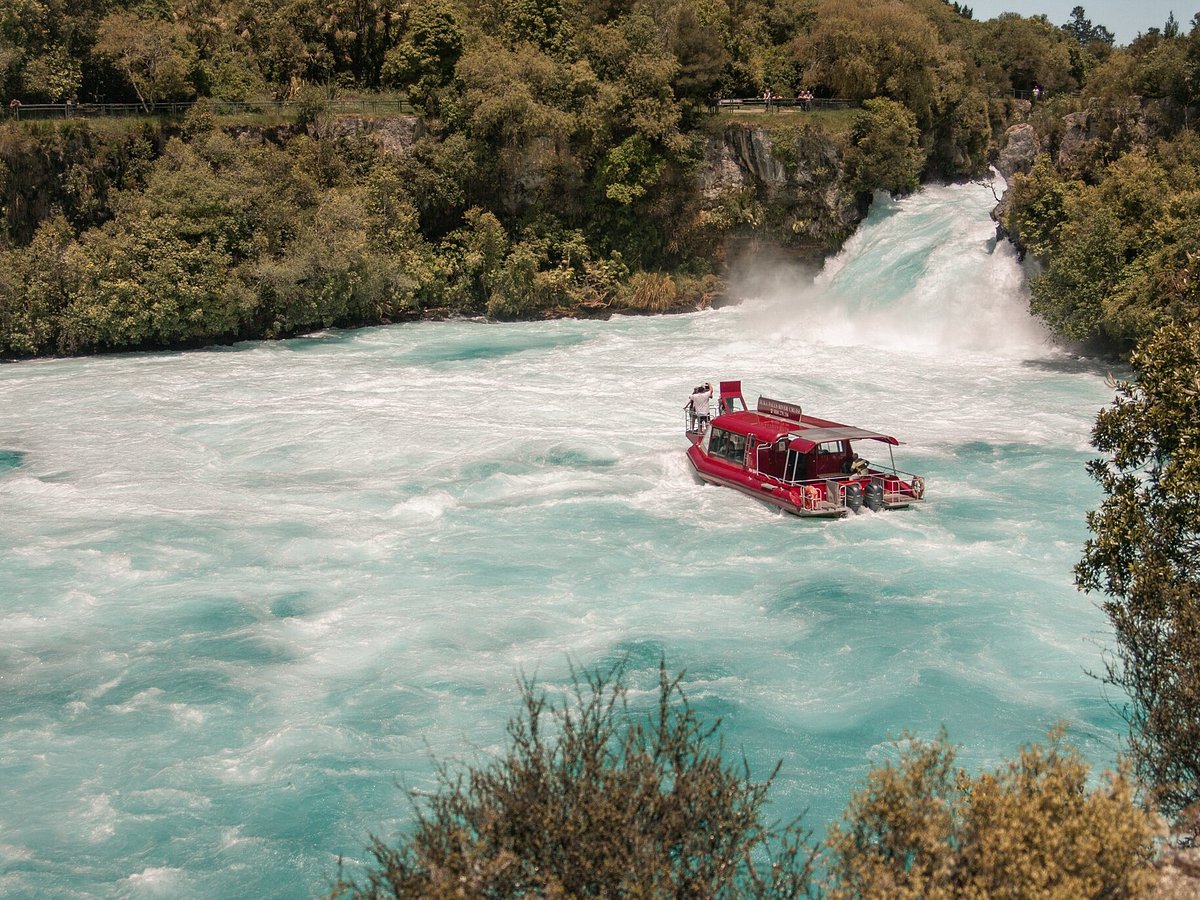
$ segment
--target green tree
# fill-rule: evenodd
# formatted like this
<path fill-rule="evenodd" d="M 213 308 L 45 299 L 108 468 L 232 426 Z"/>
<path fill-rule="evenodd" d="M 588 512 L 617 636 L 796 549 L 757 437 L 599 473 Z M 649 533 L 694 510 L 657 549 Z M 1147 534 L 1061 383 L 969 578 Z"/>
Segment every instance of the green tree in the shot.
<path fill-rule="evenodd" d="M 771 778 L 754 782 L 746 765 L 732 766 L 723 760 L 720 745 L 713 740 L 719 724 L 704 725 L 688 705 L 677 679 L 661 670 L 656 711 L 643 718 L 632 709 L 619 670 L 576 677 L 569 700 L 559 705 L 528 681 L 523 686 L 523 714 L 509 722 L 509 748 L 503 759 L 458 775 L 443 767 L 441 789 L 418 814 L 414 830 L 398 848 L 376 839 L 372 848 L 375 864 L 364 884 L 341 878 L 332 895 L 357 897 L 518 896 L 662 896 L 707 897 L 797 896 L 804 892 L 811 871 L 804 841 L 796 827 L 767 827 L 761 820 Z"/>
<path fill-rule="evenodd" d="M 128 12 L 113 12 L 101 23 L 95 50 L 98 55 L 110 58 L 122 73 L 134 90 L 139 102 L 147 112 L 156 101 L 167 99 L 185 99 L 195 94 L 191 79 L 196 54 L 180 26 L 154 18 L 143 18 Z"/>
<path fill-rule="evenodd" d="M 27 247 L 6 252 L 1 258 L 4 274 L 0 281 L 0 356 L 32 356 L 54 352 L 57 347 L 61 316 L 75 283 L 74 244 L 75 234 L 63 216 L 55 215 L 43 222 Z"/>
<path fill-rule="evenodd" d="M 26 60 L 21 78 L 25 96 L 59 104 L 77 93 L 82 83 L 82 64 L 80 60 L 72 56 L 67 48 L 57 44 Z"/>
<path fill-rule="evenodd" d="M 1165 812 L 1177 813 L 1200 800 L 1200 636 L 1200 335 L 1194 323 L 1165 326 L 1132 355 L 1137 381 L 1118 383 L 1115 403 L 1098 415 L 1092 444 L 1107 457 L 1090 462 L 1089 470 L 1106 494 L 1100 508 L 1087 516 L 1091 535 L 1076 573 L 1081 588 L 1106 594 L 1103 605 L 1116 631 L 1116 647 L 1105 678 L 1125 691 L 1130 701 L 1123 709 L 1130 728 L 1129 741 L 1135 769 Z"/>
<path fill-rule="evenodd" d="M 396 40 L 397 25 L 407 4 L 394 0 L 320 0 L 316 4 L 315 21 L 333 58 L 336 71 L 349 73 L 357 83 L 374 87 L 379 85 L 381 69 L 384 63 L 385 56 Z"/>
<path fill-rule="evenodd" d="M 63 314 L 60 348 L 71 353 L 92 351 L 208 343 L 237 336 L 252 298 L 238 280 L 229 278 L 229 257 L 207 241 L 191 243 L 180 237 L 181 223 L 170 217 L 149 217 L 136 214 L 121 222 L 87 232 L 71 259 L 77 280 Z"/>
<path fill-rule="evenodd" d="M 439 3 L 422 3 L 411 6 L 403 38 L 387 54 L 382 67 L 382 79 L 387 84 L 407 88 L 413 101 L 420 104 L 425 103 L 435 90 L 449 83 L 464 47 L 464 35 L 453 8 Z"/>
<path fill-rule="evenodd" d="M 1022 251 L 1026 251 L 1041 259 L 1047 259 L 1057 246 L 1056 241 L 1062 227 L 1068 218 L 1067 195 L 1082 188 L 1082 184 L 1069 182 L 1057 172 L 1048 154 L 1040 154 L 1028 174 L 1017 174 L 1010 185 L 1006 196 L 1007 206 L 1002 223 L 1010 237 Z"/>
<path fill-rule="evenodd" d="M 257 289 L 261 320 L 269 337 L 279 337 L 324 327 L 368 321 L 388 321 L 415 308 L 421 290 L 420 271 L 412 274 L 394 261 L 409 262 L 420 257 L 405 251 L 420 250 L 422 242 L 415 240 L 408 246 L 379 247 L 371 235 L 373 200 L 360 188 L 329 190 L 309 217 L 298 225 L 297 232 L 280 257 L 260 257 L 250 266 Z"/>
<path fill-rule="evenodd" d="M 851 130 L 851 145 L 846 155 L 846 164 L 849 181 L 860 192 L 883 190 L 895 194 L 907 194 L 917 189 L 925 156 L 918 145 L 920 135 L 914 114 L 901 103 L 882 98 L 864 101 L 862 112 L 856 117 Z"/>
<path fill-rule="evenodd" d="M 338 60 L 322 28 L 327 22 L 320 9 L 317 0 L 263 0 L 235 6 L 231 32 L 242 36 L 259 69 L 281 99 L 293 99 L 305 82 L 324 83 L 335 74 Z"/>
<path fill-rule="evenodd" d="M 1139 150 L 1123 154 L 1102 170 L 1100 182 L 1094 186 L 1061 178 L 1044 158 L 1039 161 L 1029 175 L 1016 177 L 1005 225 L 1022 245 L 1047 263 L 1044 271 L 1032 281 L 1031 308 L 1058 332 L 1083 341 L 1099 341 L 1109 349 L 1126 352 L 1162 325 L 1189 315 L 1200 300 L 1200 290 L 1192 274 L 1197 266 L 1194 251 L 1200 227 L 1200 191 L 1196 187 L 1191 136 L 1159 146 L 1158 160 Z"/>
<path fill-rule="evenodd" d="M 1123 243 L 1121 224 L 1114 212 L 1097 203 L 1092 193 L 1067 198 L 1068 221 L 1062 228 L 1057 247 L 1044 272 L 1033 279 L 1031 286 L 1031 309 L 1042 318 L 1058 333 L 1082 342 L 1100 340 L 1117 344 L 1117 337 L 1106 330 L 1105 302 L 1111 295 L 1124 269 L 1126 248 Z"/>
<path fill-rule="evenodd" d="M 1052 95 L 1078 87 L 1071 74 L 1070 37 L 1041 17 L 1028 18 L 1012 13 L 1005 13 L 983 24 L 986 36 L 981 54 L 1004 72 L 1011 90 L 1030 92 L 1036 86 Z"/>
<path fill-rule="evenodd" d="M 460 307 L 472 310 L 486 310 L 488 301 L 498 286 L 501 270 L 510 247 L 508 236 L 503 226 L 493 213 L 474 207 L 464 214 L 465 226 L 448 236 L 443 254 L 453 269 L 451 292 Z"/>
<path fill-rule="evenodd" d="M 611 149 L 598 169 L 599 184 L 603 190 L 606 198 L 623 206 L 628 206 L 646 194 L 657 182 L 665 166 L 665 161 L 641 135 L 634 135 Z"/>
<path fill-rule="evenodd" d="M 1087 18 L 1085 9 L 1081 6 L 1076 6 L 1072 9 L 1070 20 L 1062 26 L 1062 30 L 1076 40 L 1080 45 L 1085 46 L 1095 43 L 1099 43 L 1111 46 L 1114 41 L 1114 34 L 1103 25 L 1093 24 L 1091 20 Z"/>
<path fill-rule="evenodd" d="M 713 23 L 703 21 L 691 3 L 684 3 L 679 8 L 670 37 L 672 50 L 679 63 L 678 71 L 673 82 L 675 96 L 690 102 L 695 109 L 703 105 L 715 94 L 728 58 L 720 32 L 713 28 Z"/>

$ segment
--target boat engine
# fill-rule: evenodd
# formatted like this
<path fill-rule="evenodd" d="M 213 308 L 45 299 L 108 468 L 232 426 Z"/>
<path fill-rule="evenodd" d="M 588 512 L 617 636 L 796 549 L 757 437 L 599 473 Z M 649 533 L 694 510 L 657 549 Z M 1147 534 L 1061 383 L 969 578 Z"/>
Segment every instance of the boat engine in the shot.
<path fill-rule="evenodd" d="M 856 514 L 860 512 L 863 505 L 863 495 L 861 487 L 858 483 L 852 482 L 845 487 L 845 500 L 847 508 Z"/>
<path fill-rule="evenodd" d="M 873 511 L 878 511 L 884 508 L 884 491 L 882 483 L 878 480 L 872 480 L 866 487 L 864 495 L 864 501 L 866 506 Z"/>

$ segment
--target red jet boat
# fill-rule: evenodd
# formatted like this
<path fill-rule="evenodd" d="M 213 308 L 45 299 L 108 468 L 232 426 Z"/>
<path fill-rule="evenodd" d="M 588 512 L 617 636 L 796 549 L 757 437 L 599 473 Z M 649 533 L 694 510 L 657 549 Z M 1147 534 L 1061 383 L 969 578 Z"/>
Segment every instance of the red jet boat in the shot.
<path fill-rule="evenodd" d="M 835 518 L 862 510 L 900 509 L 924 502 L 925 484 L 921 476 L 897 470 L 891 448 L 901 443 L 894 437 L 806 415 L 798 405 L 759 396 L 755 411 L 748 410 L 742 395 L 740 381 L 719 382 L 718 413 L 707 426 L 694 409 L 688 409 L 686 431 L 691 443 L 686 456 L 703 481 L 736 489 L 797 516 Z M 869 462 L 857 454 L 853 443 L 867 440 L 884 444 L 889 450 L 889 466 Z"/>

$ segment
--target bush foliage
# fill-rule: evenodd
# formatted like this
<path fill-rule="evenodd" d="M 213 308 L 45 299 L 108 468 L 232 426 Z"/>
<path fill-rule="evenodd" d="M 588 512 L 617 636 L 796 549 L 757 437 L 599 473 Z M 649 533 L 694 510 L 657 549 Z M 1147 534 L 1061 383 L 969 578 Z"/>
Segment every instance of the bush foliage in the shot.
<path fill-rule="evenodd" d="M 657 709 L 646 715 L 631 710 L 621 670 L 575 677 L 570 695 L 557 705 L 528 681 L 523 686 L 523 712 L 509 723 L 509 746 L 503 758 L 461 771 L 439 768 L 440 789 L 415 811 L 416 823 L 398 846 L 374 838 L 371 864 L 361 882 L 342 871 L 331 897 L 743 897 L 914 898 L 1140 897 L 1152 887 L 1157 818 L 1136 803 L 1133 786 L 1123 769 L 1092 785 L 1088 766 L 1056 729 L 1047 747 L 1031 746 L 997 770 L 973 776 L 954 765 L 954 751 L 944 736 L 932 742 L 903 739 L 898 762 L 873 770 L 823 844 L 812 844 L 796 822 L 782 827 L 763 824 L 772 776 L 755 782 L 744 764 L 726 763 L 718 723 L 704 724 L 689 706 L 680 683 L 660 668 Z"/>
<path fill-rule="evenodd" d="M 730 765 L 711 739 L 718 726 L 701 723 L 682 695 L 679 678 L 671 678 L 660 669 L 657 710 L 644 717 L 629 707 L 627 690 L 617 672 L 576 677 L 570 698 L 559 706 L 528 682 L 524 685 L 523 714 L 509 723 L 509 750 L 504 758 L 460 775 L 441 769 L 441 789 L 419 814 L 410 839 L 396 849 L 377 839 L 371 847 L 376 866 L 363 884 L 341 879 L 332 896 L 372 897 L 663 896 L 707 897 L 798 896 L 808 882 L 810 853 L 797 826 L 765 827 L 761 821 L 772 776 L 761 782 L 751 779 L 747 764 Z"/>
<path fill-rule="evenodd" d="M 1028 174 L 1015 176 L 1003 224 L 1016 243 L 1044 263 L 1043 272 L 1032 281 L 1032 306 L 1058 333 L 1124 356 L 1165 325 L 1191 320 L 1200 305 L 1195 247 L 1200 246 L 1200 141 L 1190 126 L 1200 108 L 1200 14 L 1185 33 L 1173 19 L 1137 38 L 1129 47 L 1114 51 L 1105 41 L 1093 40 L 1079 46 L 1077 35 L 1097 33 L 1080 9 L 1067 31 L 1077 39 L 1069 52 L 1085 88 L 1079 96 L 1058 96 L 1034 109 L 1032 116 L 1045 152 Z"/>
<path fill-rule="evenodd" d="M 1144 897 L 1155 882 L 1153 863 L 1158 826 L 1155 817 L 1135 803 L 1134 786 L 1125 772 L 1109 773 L 1098 787 L 1089 787 L 1089 767 L 1075 750 L 1062 741 L 1062 729 L 1052 732 L 1048 746 L 1031 745 L 999 769 L 974 776 L 954 766 L 954 751 L 944 738 L 931 742 L 908 740 L 902 747 L 898 762 L 874 770 L 847 808 L 843 822 L 833 827 L 827 841 L 829 875 L 827 895 L 831 898 L 906 898 L 932 900 L 939 898 Z"/>

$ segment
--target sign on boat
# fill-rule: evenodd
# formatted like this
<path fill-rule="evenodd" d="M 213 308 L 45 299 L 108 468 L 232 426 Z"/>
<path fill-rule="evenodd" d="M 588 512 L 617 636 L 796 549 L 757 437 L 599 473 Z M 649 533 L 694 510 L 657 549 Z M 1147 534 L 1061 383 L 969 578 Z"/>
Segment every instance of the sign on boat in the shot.
<path fill-rule="evenodd" d="M 717 415 L 709 422 L 702 412 L 688 406 L 686 429 L 690 444 L 686 455 L 699 477 L 706 482 L 734 488 L 797 516 L 836 518 L 866 510 L 903 509 L 924 502 L 925 486 L 923 477 L 896 468 L 892 448 L 901 443 L 894 437 L 804 414 L 801 405 L 759 396 L 755 410 L 749 410 L 743 398 L 740 381 L 724 381 L 720 383 Z M 873 441 L 888 446 L 889 464 L 869 462 L 856 451 L 856 442 Z"/>

